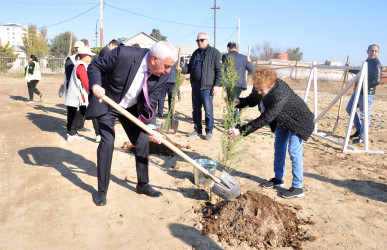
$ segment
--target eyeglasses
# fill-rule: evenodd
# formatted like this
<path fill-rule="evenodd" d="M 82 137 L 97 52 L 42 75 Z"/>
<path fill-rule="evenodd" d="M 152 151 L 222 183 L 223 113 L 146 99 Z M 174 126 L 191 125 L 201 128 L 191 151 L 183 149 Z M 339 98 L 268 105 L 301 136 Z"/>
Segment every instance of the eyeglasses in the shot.
<path fill-rule="evenodd" d="M 199 43 L 200 42 L 202 43 L 207 40 L 205 39 L 197 39 L 196 42 Z"/>

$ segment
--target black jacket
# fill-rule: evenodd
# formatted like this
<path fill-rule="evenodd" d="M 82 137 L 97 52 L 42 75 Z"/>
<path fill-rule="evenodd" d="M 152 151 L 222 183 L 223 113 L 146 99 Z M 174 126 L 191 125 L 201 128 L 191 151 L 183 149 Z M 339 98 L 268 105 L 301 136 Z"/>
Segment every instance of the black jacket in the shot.
<path fill-rule="evenodd" d="M 201 90 L 205 90 L 212 89 L 213 86 L 221 87 L 222 71 L 222 65 L 221 56 L 220 52 L 216 49 L 208 45 L 207 50 L 206 48 L 205 56 L 202 67 L 201 80 Z M 182 68 L 182 73 L 185 74 L 191 73 L 195 64 L 195 60 L 198 53 L 200 49 L 196 49 L 193 54 L 188 65 L 188 66 Z M 190 78 L 191 86 L 193 86 L 193 81 L 191 76 Z"/>
<path fill-rule="evenodd" d="M 382 71 L 382 66 L 378 58 L 374 58 L 376 59 L 367 59 L 366 61 L 368 64 L 368 94 L 371 95 L 375 95 L 376 86 L 380 84 L 381 77 Z M 357 74 L 360 71 L 358 70 L 350 70 L 349 72 Z M 362 95 L 363 91 L 361 88 L 361 93 Z"/>
<path fill-rule="evenodd" d="M 149 49 L 141 48 L 137 48 L 129 46 L 120 46 L 95 61 L 90 63 L 87 70 L 89 79 L 89 88 L 91 89 L 94 84 L 102 85 L 105 90 L 105 94 L 117 103 L 120 103 L 129 89 L 132 83 L 144 57 Z M 163 86 L 167 81 L 169 76 L 169 72 L 160 76 L 151 75 L 148 80 L 148 91 L 150 103 L 154 114 L 156 109 L 158 99 Z M 98 117 L 107 113 L 112 109 L 108 104 L 104 102 L 100 103 L 97 98 L 93 95 L 91 90 L 89 97 L 89 104 L 85 115 L 87 119 Z M 141 91 L 137 98 L 137 106 L 138 114 L 147 117 L 149 116 L 150 112 L 144 96 L 143 91 Z M 146 124 L 155 124 L 156 122 L 155 116 Z M 101 77 L 103 73 L 105 76 Z"/>
<path fill-rule="evenodd" d="M 273 133 L 277 125 L 279 125 L 291 131 L 306 141 L 314 130 L 314 115 L 309 109 L 304 101 L 289 87 L 287 83 L 279 79 L 277 79 L 274 87 L 264 96 L 260 96 L 253 86 L 251 94 L 245 98 L 240 98 L 240 104 L 236 107 L 241 108 L 248 106 L 253 107 L 258 105 L 260 112 L 261 110 L 259 104 L 262 100 L 266 110 L 256 119 L 244 125 L 239 128 L 241 132 L 244 131 L 246 132 L 245 136 L 269 124 Z"/>
<path fill-rule="evenodd" d="M 246 69 L 250 74 L 254 71 L 252 66 L 247 59 L 248 58 L 244 55 L 240 54 L 236 51 L 230 51 L 232 52 L 223 55 L 222 57 L 222 61 L 224 65 L 225 65 L 227 58 L 232 57 L 233 57 L 234 63 L 234 67 L 235 69 L 238 73 L 239 78 L 237 83 L 236 86 L 241 88 L 244 90 L 248 89 L 247 88 L 246 79 L 246 73 L 245 75 Z"/>

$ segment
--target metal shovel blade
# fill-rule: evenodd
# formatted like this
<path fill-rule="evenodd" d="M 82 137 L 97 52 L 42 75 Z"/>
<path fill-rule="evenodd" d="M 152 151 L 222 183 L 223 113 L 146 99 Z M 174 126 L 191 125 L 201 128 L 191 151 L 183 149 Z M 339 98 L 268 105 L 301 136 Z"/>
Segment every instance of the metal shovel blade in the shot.
<path fill-rule="evenodd" d="M 220 179 L 220 183 L 214 182 L 214 184 L 211 189 L 211 191 L 220 197 L 224 199 L 232 199 L 237 198 L 240 194 L 240 188 L 239 184 L 236 179 L 229 174 L 225 171 L 222 171 L 222 172 L 219 178 Z M 212 179 L 211 174 L 209 174 Z"/>
<path fill-rule="evenodd" d="M 174 134 L 176 133 L 178 129 L 178 125 L 179 121 L 177 120 L 171 119 L 170 124 L 169 122 L 168 131 L 167 129 L 168 134 Z"/>

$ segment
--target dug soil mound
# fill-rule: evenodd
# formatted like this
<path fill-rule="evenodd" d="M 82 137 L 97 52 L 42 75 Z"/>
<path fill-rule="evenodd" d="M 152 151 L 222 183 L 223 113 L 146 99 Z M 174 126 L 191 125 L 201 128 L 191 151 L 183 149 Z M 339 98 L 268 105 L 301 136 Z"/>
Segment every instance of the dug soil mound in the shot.
<path fill-rule="evenodd" d="M 203 212 L 203 234 L 217 234 L 219 241 L 224 241 L 233 247 L 245 242 L 251 247 L 257 248 L 286 247 L 301 248 L 301 242 L 305 239 L 305 235 L 300 226 L 306 224 L 314 224 L 310 221 L 305 221 L 297 217 L 296 213 L 286 206 L 277 202 L 266 196 L 255 191 L 250 191 L 237 199 L 230 201 L 223 201 L 217 204 L 204 207 Z"/>

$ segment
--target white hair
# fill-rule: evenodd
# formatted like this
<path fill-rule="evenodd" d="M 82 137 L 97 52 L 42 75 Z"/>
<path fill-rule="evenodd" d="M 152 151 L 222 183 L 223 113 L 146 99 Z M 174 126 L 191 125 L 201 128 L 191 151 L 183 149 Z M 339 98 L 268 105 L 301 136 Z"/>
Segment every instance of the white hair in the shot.
<path fill-rule="evenodd" d="M 207 40 L 209 41 L 209 39 L 208 35 L 204 32 L 201 32 L 196 36 L 199 37 L 199 35 L 204 35 Z"/>
<path fill-rule="evenodd" d="M 162 41 L 158 42 L 150 48 L 149 55 L 151 56 L 155 56 L 160 60 L 164 60 L 164 59 L 169 57 L 173 59 L 174 62 L 178 61 L 177 60 L 177 53 L 175 47 L 170 43 L 165 41 Z"/>

